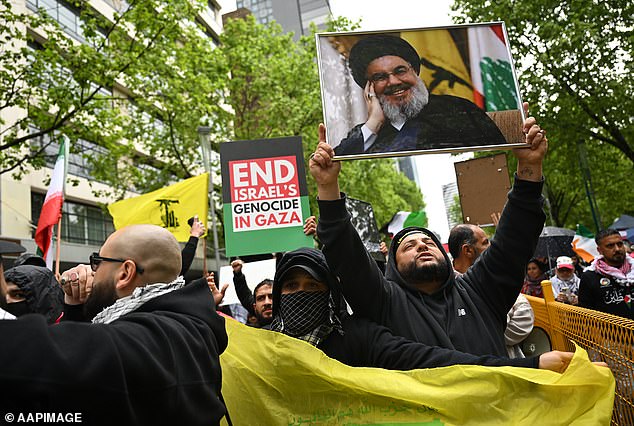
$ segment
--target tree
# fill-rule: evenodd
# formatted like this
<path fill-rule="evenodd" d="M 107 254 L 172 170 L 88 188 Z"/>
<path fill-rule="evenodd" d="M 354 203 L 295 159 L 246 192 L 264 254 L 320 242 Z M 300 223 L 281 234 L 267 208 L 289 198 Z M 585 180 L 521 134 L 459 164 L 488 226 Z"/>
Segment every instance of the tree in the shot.
<path fill-rule="evenodd" d="M 634 161 L 634 111 L 633 48 L 634 6 L 631 2 L 613 1 L 595 2 L 588 0 L 557 2 L 541 0 L 520 4 L 513 0 L 492 1 L 456 0 L 453 7 L 458 13 L 458 22 L 504 20 L 507 26 L 512 50 L 516 59 L 520 82 L 526 99 L 530 102 L 532 114 L 539 118 L 540 124 L 549 131 L 550 151 L 545 163 L 547 193 L 555 225 L 573 227 L 577 223 L 591 224 L 592 220 L 579 165 L 577 144 L 582 141 L 587 145 L 589 165 L 604 226 L 621 213 L 632 209 L 632 194 L 623 187 L 631 178 Z M 621 191 L 621 196 L 613 197 L 615 191 Z"/>
<path fill-rule="evenodd" d="M 73 143 L 82 138 L 104 147 L 104 151 L 84 153 L 96 179 L 110 184 L 119 195 L 132 187 L 141 190 L 154 189 L 176 179 L 189 176 L 197 155 L 196 127 L 216 108 L 214 83 L 198 72 L 214 65 L 208 62 L 213 45 L 194 21 L 197 15 L 206 6 L 206 2 L 181 0 L 149 0 L 129 2 L 127 7 L 107 19 L 83 2 L 70 3 L 68 9 L 78 17 L 76 28 L 63 28 L 41 8 L 35 13 L 17 11 L 8 0 L 0 0 L 0 36 L 4 40 L 0 57 L 0 112 L 19 109 L 22 113 L 13 121 L 2 120 L 0 148 L 0 173 L 13 172 L 19 177 L 31 167 L 38 168 L 44 165 L 46 148 L 61 134 L 68 135 Z M 81 154 L 79 144 L 71 143 L 72 151 Z M 42 145 L 36 143 L 43 136 L 49 136 Z"/>
<path fill-rule="evenodd" d="M 277 23 L 265 25 L 258 24 L 253 17 L 227 21 L 221 39 L 221 46 L 213 52 L 215 63 L 224 65 L 225 96 L 224 103 L 230 106 L 233 134 L 227 140 L 241 140 L 270 138 L 293 135 L 302 136 L 305 159 L 314 151 L 317 139 L 317 125 L 322 119 L 319 84 L 314 37 L 302 37 L 295 43 L 292 34 L 284 33 Z M 395 169 L 393 160 L 364 160 L 344 162 L 340 180 L 343 189 L 352 197 L 372 203 L 379 226 L 385 223 L 399 210 L 417 211 L 424 206 L 421 194 L 416 185 Z M 349 29 L 352 24 L 344 18 L 331 22 L 331 30 Z M 309 178 L 309 193 L 313 195 L 311 199 L 311 211 L 317 212 L 315 182 Z M 218 116 L 219 121 L 225 120 Z"/>

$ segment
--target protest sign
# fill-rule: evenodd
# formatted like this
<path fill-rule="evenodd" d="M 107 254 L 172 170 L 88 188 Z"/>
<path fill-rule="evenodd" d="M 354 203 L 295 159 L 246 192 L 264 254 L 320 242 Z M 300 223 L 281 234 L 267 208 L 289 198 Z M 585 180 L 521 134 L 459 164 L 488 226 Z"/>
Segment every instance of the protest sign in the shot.
<path fill-rule="evenodd" d="M 226 250 L 227 256 L 235 256 L 293 250 L 300 247 L 313 247 L 312 238 L 303 235 L 304 220 L 310 215 L 301 139 L 297 136 L 270 140 L 262 140 L 227 142 L 220 144 L 221 166 L 223 181 L 223 204 Z"/>

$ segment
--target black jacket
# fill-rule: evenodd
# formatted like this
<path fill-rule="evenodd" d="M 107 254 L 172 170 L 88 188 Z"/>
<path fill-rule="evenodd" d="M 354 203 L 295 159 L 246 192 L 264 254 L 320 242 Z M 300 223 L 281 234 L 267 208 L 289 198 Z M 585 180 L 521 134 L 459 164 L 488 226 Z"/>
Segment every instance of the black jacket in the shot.
<path fill-rule="evenodd" d="M 480 355 L 491 354 L 505 357 L 504 330 L 506 326 L 506 315 L 516 299 L 522 286 L 526 264 L 534 252 L 545 218 L 542 208 L 541 190 L 544 183 L 522 181 L 516 178 L 491 246 L 462 277 L 454 278 L 447 254 L 448 279 L 438 291 L 429 295 L 409 286 L 401 277 L 395 265 L 395 244 L 391 245 L 385 277 L 368 254 L 349 219 L 344 200 L 319 201 L 320 213 L 318 236 L 325 246 L 323 250 L 330 266 L 340 278 L 344 295 L 356 315 L 363 316 L 389 328 L 395 334 L 414 341 Z M 444 251 L 436 238 L 436 244 Z"/>
<path fill-rule="evenodd" d="M 579 306 L 615 315 L 634 320 L 634 306 L 630 306 L 623 300 L 629 293 L 628 289 L 624 283 L 620 283 L 613 276 L 605 276 L 593 270 L 586 270 L 581 277 L 578 296 L 579 300 Z"/>
<path fill-rule="evenodd" d="M 505 357 L 486 356 L 478 356 L 410 341 L 402 337 L 394 335 L 389 329 L 366 319 L 346 314 L 340 292 L 338 281 L 329 268 L 322 253 L 317 250 L 303 248 L 285 254 L 279 264 L 274 283 L 273 296 L 274 316 L 279 315 L 281 288 L 279 277 L 292 267 L 299 264 L 309 267 L 320 275 L 320 280 L 329 286 L 337 315 L 341 322 L 341 331 L 333 329 L 328 336 L 317 345 L 326 355 L 348 365 L 358 367 L 373 367 L 397 370 L 406 370 L 439 367 L 460 364 L 467 364 L 493 366 L 501 366 L 538 367 L 538 357 L 511 360 Z"/>
<path fill-rule="evenodd" d="M 506 143 L 504 137 L 497 126 L 484 111 L 468 100 L 458 97 L 447 95 L 430 95 L 428 103 L 419 114 L 406 122 L 399 131 L 387 121 L 381 128 L 374 143 L 368 150 L 364 151 L 363 135 L 361 130 L 362 124 L 355 126 L 335 149 L 336 155 L 418 150 L 461 147 L 466 146 L 478 146 L 502 144 Z"/>
<path fill-rule="evenodd" d="M 204 425 L 217 424 L 226 411 L 220 399 L 221 375 L 219 355 L 226 348 L 227 338 L 223 319 L 214 312 L 212 295 L 205 283 L 187 286 L 151 300 L 109 324 L 78 323 L 70 321 L 49 327 L 40 315 L 26 315 L 14 321 L 0 321 L 0 382 L 4 388 L 0 405 L 4 412 L 59 412 L 82 413 L 83 424 L 126 425 Z"/>
<path fill-rule="evenodd" d="M 372 367 L 396 370 L 406 370 L 441 367 L 455 365 L 512 366 L 534 368 L 538 368 L 539 357 L 509 359 L 509 358 L 490 355 L 474 355 L 411 341 L 399 336 L 395 336 L 390 330 L 366 319 L 352 316 L 342 319 L 343 335 L 334 331 L 317 346 L 327 355 L 347 365 L 355 367 Z"/>

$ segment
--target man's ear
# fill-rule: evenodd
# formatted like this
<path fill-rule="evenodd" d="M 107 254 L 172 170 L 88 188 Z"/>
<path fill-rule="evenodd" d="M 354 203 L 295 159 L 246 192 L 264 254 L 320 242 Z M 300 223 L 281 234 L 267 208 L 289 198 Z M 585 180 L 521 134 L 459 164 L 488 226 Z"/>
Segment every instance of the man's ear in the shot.
<path fill-rule="evenodd" d="M 256 312 L 257 312 L 256 309 L 256 305 L 257 304 L 253 303 L 253 311 Z"/>
<path fill-rule="evenodd" d="M 122 294 L 127 295 L 131 294 L 134 289 L 137 285 L 137 277 L 136 264 L 131 260 L 127 260 L 122 263 L 116 274 L 116 288 L 117 292 Z"/>
<path fill-rule="evenodd" d="M 463 244 L 461 247 L 461 252 L 464 256 L 469 257 L 471 257 L 474 253 L 473 248 L 468 244 Z"/>

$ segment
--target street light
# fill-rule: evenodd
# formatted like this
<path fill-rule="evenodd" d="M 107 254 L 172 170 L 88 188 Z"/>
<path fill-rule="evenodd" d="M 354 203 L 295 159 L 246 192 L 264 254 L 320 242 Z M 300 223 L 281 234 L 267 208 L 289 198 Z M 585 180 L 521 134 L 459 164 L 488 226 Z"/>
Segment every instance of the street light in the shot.
<path fill-rule="evenodd" d="M 207 126 L 199 126 L 197 130 L 201 147 L 204 167 L 209 176 L 210 181 L 209 184 L 209 202 L 211 210 L 212 222 L 212 230 L 216 267 L 219 272 L 220 267 L 220 263 L 217 232 L 214 195 L 215 193 L 213 181 L 213 177 L 211 163 L 211 143 L 210 138 L 211 128 Z M 204 255 L 206 259 L 206 251 Z"/>

